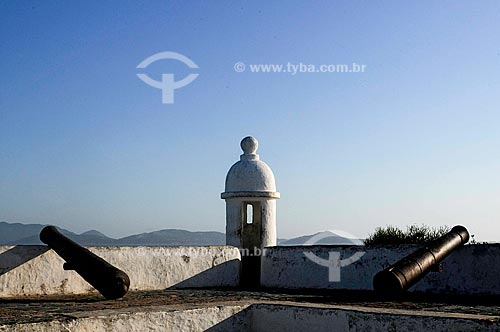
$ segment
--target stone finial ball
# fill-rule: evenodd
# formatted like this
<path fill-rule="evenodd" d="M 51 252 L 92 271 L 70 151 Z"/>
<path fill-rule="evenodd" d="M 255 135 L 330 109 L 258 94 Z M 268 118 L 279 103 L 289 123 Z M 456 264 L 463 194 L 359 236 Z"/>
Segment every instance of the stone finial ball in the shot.
<path fill-rule="evenodd" d="M 241 147 L 245 155 L 246 154 L 255 154 L 258 148 L 258 143 L 257 139 L 251 136 L 246 136 L 241 142 Z"/>

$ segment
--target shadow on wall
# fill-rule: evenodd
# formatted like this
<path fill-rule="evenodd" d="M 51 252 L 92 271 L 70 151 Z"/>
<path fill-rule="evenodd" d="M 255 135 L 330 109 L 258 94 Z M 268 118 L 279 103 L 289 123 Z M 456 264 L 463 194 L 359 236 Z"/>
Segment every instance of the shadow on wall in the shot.
<path fill-rule="evenodd" d="M 205 330 L 205 332 L 226 332 L 224 331 L 233 332 L 245 332 L 252 331 L 252 306 L 250 306 L 245 309 L 230 317 Z"/>
<path fill-rule="evenodd" d="M 462 318 L 442 316 L 430 314 L 408 314 L 402 315 L 398 313 L 374 311 L 370 312 L 323 307 L 312 307 L 297 305 L 254 304 L 205 330 L 211 332 L 221 332 L 230 331 L 243 332 L 249 331 L 258 332 L 301 331 L 329 332 L 334 331 L 340 332 L 359 331 L 433 331 L 437 332 L 460 331 L 499 331 L 498 322 L 485 319 L 471 318 Z"/>
<path fill-rule="evenodd" d="M 18 245 L 4 252 L 0 253 L 0 276 L 14 269 L 35 258 L 41 255 L 50 250 L 48 246 Z"/>
<path fill-rule="evenodd" d="M 228 276 L 232 276 L 234 279 L 231 284 L 238 285 L 239 283 L 240 260 L 234 259 L 214 266 L 211 268 L 201 272 L 174 285 L 169 289 L 194 288 L 219 287 L 228 286 Z"/>

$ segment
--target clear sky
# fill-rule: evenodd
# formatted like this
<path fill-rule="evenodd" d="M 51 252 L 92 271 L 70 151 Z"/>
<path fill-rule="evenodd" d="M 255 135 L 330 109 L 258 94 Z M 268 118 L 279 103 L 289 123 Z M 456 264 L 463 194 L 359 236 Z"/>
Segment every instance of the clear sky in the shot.
<path fill-rule="evenodd" d="M 153 1 L 149 2 L 117 1 L 2 1 L 0 9 L 0 221 L 53 224 L 78 232 L 95 228 L 114 237 L 167 228 L 225 231 L 225 204 L 220 198 L 227 170 L 240 156 L 239 142 L 245 135 L 253 135 L 260 141 L 259 155 L 272 167 L 282 199 L 278 202 L 278 236 L 289 237 L 335 228 L 364 237 L 378 226 L 423 223 L 434 226 L 464 224 L 478 240 L 500 241 L 500 3 L 496 1 L 249 1 Z M 158 81 L 163 73 L 173 73 L 178 80 L 193 72 L 200 75 L 193 83 L 175 91 L 175 104 L 161 104 L 161 92 L 139 80 L 137 66 L 143 59 L 162 51 L 179 52 L 199 66 L 194 70 L 175 60 L 160 60 L 143 70 Z M 365 64 L 365 73 L 251 73 L 248 64 Z M 237 61 L 248 65 L 242 74 L 232 68 Z"/>

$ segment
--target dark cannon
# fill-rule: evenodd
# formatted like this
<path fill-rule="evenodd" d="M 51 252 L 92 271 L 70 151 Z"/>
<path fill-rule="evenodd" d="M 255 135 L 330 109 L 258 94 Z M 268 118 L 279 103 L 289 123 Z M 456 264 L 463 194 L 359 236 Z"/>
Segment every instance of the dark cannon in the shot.
<path fill-rule="evenodd" d="M 424 247 L 405 257 L 389 267 L 379 272 L 374 276 L 373 283 L 374 290 L 386 294 L 396 294 L 401 293 L 420 281 L 428 272 L 438 269 L 441 261 L 453 251 L 460 246 L 469 241 L 469 234 L 466 228 L 462 226 L 455 226 L 446 234 L 435 240 L 428 243 Z"/>
<path fill-rule="evenodd" d="M 107 299 L 117 299 L 123 297 L 127 292 L 130 285 L 130 281 L 128 275 L 124 272 L 110 264 L 103 259 L 63 235 L 53 226 L 46 226 L 40 233 L 40 240 L 47 245 L 67 262 L 62 266 L 66 270 L 73 270 L 77 273 L 103 295 Z"/>

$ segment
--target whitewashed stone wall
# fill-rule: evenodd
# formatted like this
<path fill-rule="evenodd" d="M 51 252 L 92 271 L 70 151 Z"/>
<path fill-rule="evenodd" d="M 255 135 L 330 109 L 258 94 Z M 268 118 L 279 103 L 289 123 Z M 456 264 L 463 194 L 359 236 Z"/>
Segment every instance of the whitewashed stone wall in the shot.
<path fill-rule="evenodd" d="M 376 273 L 416 250 L 420 246 L 380 246 L 374 247 L 352 246 L 312 246 L 308 247 L 278 247 L 266 248 L 265 255 L 262 259 L 261 285 L 265 287 L 296 289 L 300 288 L 319 289 L 341 289 L 372 290 L 372 283 L 373 277 Z M 426 292 L 471 295 L 500 295 L 500 244 L 487 244 L 485 245 L 467 245 L 458 249 L 443 261 L 444 270 L 439 273 L 431 273 L 409 290 Z M 310 252 L 322 259 L 328 259 L 331 253 L 339 253 L 341 260 L 347 259 L 360 252 L 365 252 L 359 260 L 340 268 L 340 281 L 329 281 L 329 268 L 318 264 L 307 258 L 304 252 Z"/>
<path fill-rule="evenodd" d="M 266 249 L 262 262 L 261 286 L 265 287 L 289 289 L 340 289 L 371 290 L 374 274 L 415 250 L 416 246 L 389 246 L 368 248 L 353 246 L 312 246 L 310 247 L 274 247 Z M 240 279 L 240 253 L 237 248 L 226 246 L 214 246 L 212 247 L 89 247 L 90 250 L 127 273 L 131 281 L 130 291 L 151 290 L 159 290 L 171 287 L 186 288 L 238 286 Z M 76 272 L 63 270 L 63 261 L 56 253 L 44 246 L 2 246 L 0 250 L 0 298 L 45 295 L 82 294 L 96 292 Z M 429 273 L 426 277 L 410 290 L 415 291 L 471 295 L 500 295 L 500 243 L 486 245 L 468 245 L 460 248 L 443 261 L 444 270 L 440 273 Z M 311 252 L 323 259 L 328 258 L 331 252 L 337 252 L 342 260 L 350 257 L 361 251 L 365 253 L 359 260 L 340 268 L 340 282 L 329 282 L 329 272 L 327 267 L 316 264 L 305 256 L 303 252 Z"/>
<path fill-rule="evenodd" d="M 195 287 L 237 286 L 239 283 L 240 253 L 237 248 L 226 246 L 186 247 L 89 247 L 88 249 L 127 273 L 131 280 L 130 291 L 147 290 L 159 290 L 171 287 Z M 0 297 L 13 297 L 43 295 L 83 294 L 96 291 L 74 271 L 67 271 L 63 269 L 63 260 L 53 251 L 44 246 L 0 246 Z"/>
<path fill-rule="evenodd" d="M 44 322 L 7 325 L 0 325 L 0 332 L 45 332 L 60 331 L 83 332 L 108 332 L 117 331 L 140 332 L 146 331 L 185 332 L 284 332 L 294 331 L 337 332 L 409 331 L 418 332 L 471 332 L 475 331 L 492 332 L 500 330 L 500 322 L 488 316 L 465 314 L 414 311 L 358 307 L 344 308 L 314 305 L 252 304 L 254 305 L 221 305 L 190 309 L 174 309 L 167 307 L 158 307 L 141 311 L 102 310 L 98 312 L 71 314 L 66 319 Z"/>

